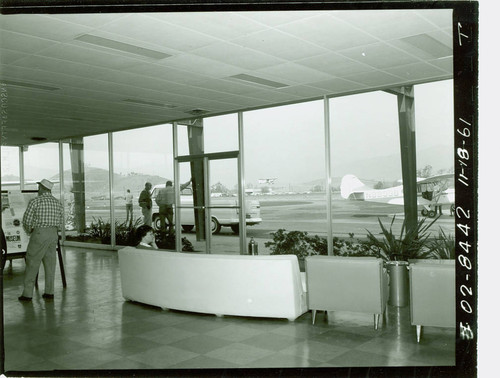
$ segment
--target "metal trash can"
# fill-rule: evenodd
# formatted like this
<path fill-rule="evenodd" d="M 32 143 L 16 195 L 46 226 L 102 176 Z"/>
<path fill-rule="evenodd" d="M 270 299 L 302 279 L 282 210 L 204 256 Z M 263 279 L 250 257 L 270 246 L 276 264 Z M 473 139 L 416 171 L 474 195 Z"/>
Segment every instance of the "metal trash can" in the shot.
<path fill-rule="evenodd" d="M 388 269 L 390 281 L 389 294 L 389 305 L 397 307 L 404 307 L 408 305 L 409 299 L 409 278 L 408 267 L 409 263 L 406 261 L 391 261 L 386 264 Z"/>

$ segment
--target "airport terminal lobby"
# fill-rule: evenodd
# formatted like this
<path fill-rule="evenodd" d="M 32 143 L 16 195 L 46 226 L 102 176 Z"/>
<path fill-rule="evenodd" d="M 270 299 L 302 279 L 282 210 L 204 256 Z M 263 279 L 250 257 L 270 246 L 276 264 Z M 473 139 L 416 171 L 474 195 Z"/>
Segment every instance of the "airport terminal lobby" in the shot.
<path fill-rule="evenodd" d="M 170 163 L 174 178 L 182 182 L 183 165 L 195 158 L 218 159 L 228 151 L 203 151 L 203 126 L 210 117 L 234 115 L 237 184 L 240 214 L 244 214 L 245 160 L 251 155 L 244 140 L 245 112 L 318 101 L 325 155 L 325 182 L 330 182 L 330 100 L 374 91 L 393 95 L 403 116 L 398 119 L 398 131 L 414 139 L 413 86 L 453 79 L 452 9 L 414 9 L 398 10 L 380 9 L 340 11 L 185 12 L 101 13 L 0 14 L 0 54 L 2 58 L 1 81 L 8 98 L 8 122 L 2 126 L 2 146 L 16 150 L 20 181 L 18 189 L 28 189 L 28 179 L 41 180 L 34 172 L 28 176 L 24 170 L 28 154 L 44 144 L 53 143 L 57 152 L 59 179 L 57 195 L 65 202 L 65 183 L 76 199 L 78 185 L 85 188 L 85 174 L 76 172 L 93 150 L 81 141 L 103 141 L 108 166 L 106 210 L 111 224 L 111 239 L 105 246 L 69 240 L 70 231 L 62 231 L 61 244 L 64 278 L 58 262 L 54 300 L 42 299 L 44 274 L 41 268 L 31 303 L 17 301 L 23 287 L 24 259 L 8 260 L 3 272 L 3 300 L 4 370 L 12 375 L 49 375 L 94 374 L 125 375 L 134 371 L 136 375 L 196 375 L 229 368 L 232 375 L 244 374 L 249 369 L 292 368 L 295 374 L 347 374 L 387 367 L 418 375 L 440 376 L 456 366 L 456 328 L 425 326 L 417 343 L 415 326 L 410 323 L 410 304 L 388 305 L 374 329 L 374 314 L 352 311 L 316 311 L 315 320 L 309 308 L 294 319 L 267 316 L 241 316 L 176 310 L 125 299 L 117 249 L 121 249 L 115 227 L 113 168 L 120 156 L 114 151 L 120 133 L 169 124 L 172 157 L 152 164 Z M 209 231 L 198 255 L 245 255 L 248 241 L 245 229 L 240 227 L 236 245 L 211 244 Z M 411 148 L 401 156 L 402 170 L 414 170 L 415 148 Z M 193 174 L 208 179 L 207 166 Z M 332 236 L 332 218 L 327 218 L 326 234 Z M 62 172 L 70 167 L 74 174 L 67 178 Z M 177 245 L 181 245 L 180 229 L 176 235 Z"/>

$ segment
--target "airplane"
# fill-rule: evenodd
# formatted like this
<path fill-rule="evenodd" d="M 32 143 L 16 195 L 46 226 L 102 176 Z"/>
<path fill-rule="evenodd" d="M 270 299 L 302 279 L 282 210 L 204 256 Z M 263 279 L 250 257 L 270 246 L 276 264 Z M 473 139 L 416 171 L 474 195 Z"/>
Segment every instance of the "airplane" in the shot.
<path fill-rule="evenodd" d="M 454 182 L 454 174 L 442 174 L 426 178 L 417 178 L 417 205 L 422 206 L 421 212 L 422 216 L 428 217 L 432 218 L 436 216 L 437 209 L 443 205 L 450 205 L 450 215 L 453 215 L 455 210 L 455 189 L 452 187 Z M 345 199 L 385 203 L 399 205 L 404 205 L 403 185 L 393 187 L 384 189 L 373 189 L 363 183 L 354 175 L 349 174 L 344 176 L 341 181 L 341 196 Z"/>

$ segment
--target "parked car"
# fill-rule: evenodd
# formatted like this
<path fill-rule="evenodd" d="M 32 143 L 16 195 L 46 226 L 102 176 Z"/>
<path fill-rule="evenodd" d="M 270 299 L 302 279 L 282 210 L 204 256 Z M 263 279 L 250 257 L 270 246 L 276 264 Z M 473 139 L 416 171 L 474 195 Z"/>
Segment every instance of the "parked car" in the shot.
<path fill-rule="evenodd" d="M 211 209 L 211 230 L 213 235 L 219 233 L 222 227 L 231 227 L 232 231 L 237 234 L 239 233 L 239 218 L 238 199 L 234 197 L 211 196 L 210 201 L 210 205 L 216 207 Z M 182 207 L 186 206 L 188 208 L 181 208 L 181 225 L 183 230 L 189 232 L 195 227 L 195 223 L 193 205 L 193 195 L 192 188 L 188 187 L 181 191 L 180 199 L 180 203 Z M 246 217 L 246 225 L 249 226 L 258 224 L 262 222 L 260 211 L 260 201 L 252 199 L 247 199 L 245 203 Z M 152 217 L 153 221 L 153 226 L 156 230 L 160 228 L 159 208 L 156 204 L 155 199 L 160 189 L 166 186 L 162 184 L 154 186 L 152 191 L 153 205 Z"/>

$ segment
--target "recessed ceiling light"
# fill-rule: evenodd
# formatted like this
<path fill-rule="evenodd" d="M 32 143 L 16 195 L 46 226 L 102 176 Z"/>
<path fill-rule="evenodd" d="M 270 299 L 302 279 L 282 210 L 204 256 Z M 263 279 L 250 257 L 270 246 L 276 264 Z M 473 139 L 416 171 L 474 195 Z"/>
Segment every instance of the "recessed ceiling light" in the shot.
<path fill-rule="evenodd" d="M 60 88 L 43 85 L 24 82 L 15 81 L 7 80 L 3 80 L 0 82 L 9 86 L 20 87 L 20 88 L 31 89 L 49 91 L 60 90 Z"/>
<path fill-rule="evenodd" d="M 289 85 L 258 77 L 246 74 L 237 74 L 239 75 L 234 75 L 229 77 L 229 78 L 236 79 L 252 83 L 266 86 L 270 87 L 277 88 L 287 87 Z"/>
<path fill-rule="evenodd" d="M 121 101 L 126 102 L 127 102 L 135 104 L 150 106 L 166 108 L 172 109 L 178 107 L 175 105 L 160 103 L 150 101 L 140 100 L 130 99 L 126 99 Z"/>
<path fill-rule="evenodd" d="M 453 54 L 452 48 L 440 42 L 427 34 L 421 34 L 412 36 L 399 39 L 400 40 L 421 50 L 429 54 L 433 57 L 438 58 L 449 56 Z"/>
<path fill-rule="evenodd" d="M 133 54 L 138 55 L 149 58 L 158 59 L 163 59 L 171 56 L 170 54 L 133 45 L 109 39 L 88 34 L 85 34 L 75 38 L 75 40 L 111 49 Z"/>

